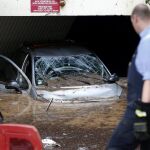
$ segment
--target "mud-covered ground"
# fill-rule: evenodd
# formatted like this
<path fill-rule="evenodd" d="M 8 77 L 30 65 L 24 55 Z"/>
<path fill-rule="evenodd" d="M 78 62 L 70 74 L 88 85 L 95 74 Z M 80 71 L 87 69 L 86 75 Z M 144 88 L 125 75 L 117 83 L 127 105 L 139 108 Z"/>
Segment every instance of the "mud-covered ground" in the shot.
<path fill-rule="evenodd" d="M 24 116 L 6 119 L 5 122 L 18 123 L 22 123 L 31 124 L 35 126 L 39 131 L 42 138 L 50 137 L 62 146 L 59 148 L 52 148 L 55 150 L 104 150 L 114 128 L 119 121 L 123 113 L 126 103 L 122 98 L 121 100 L 108 102 L 96 102 L 92 103 L 72 104 L 54 104 L 52 103 L 48 111 L 46 112 L 49 103 L 36 102 L 34 112 L 23 117 Z"/>
<path fill-rule="evenodd" d="M 57 150 L 104 150 L 113 130 L 118 123 L 123 113 L 126 106 L 126 80 L 122 79 L 118 83 L 124 88 L 121 96 L 119 100 L 107 101 L 96 102 L 86 103 L 73 103 L 69 104 L 65 103 L 52 103 L 48 110 L 48 103 L 40 101 L 32 101 L 32 103 L 24 97 L 17 98 L 15 95 L 11 95 L 11 99 L 14 99 L 11 105 L 7 105 L 4 107 L 7 101 L 3 101 L 4 98 L 9 101 L 8 95 L 0 95 L 0 107 L 1 111 L 8 110 L 4 114 L 6 123 L 10 122 L 13 123 L 22 123 L 31 124 L 35 126 L 39 131 L 42 138 L 50 137 L 55 141 L 61 145 L 61 147 L 52 149 Z M 19 100 L 22 99 L 22 102 L 18 101 L 14 102 L 14 100 Z M 24 112 L 20 113 L 21 110 L 24 110 Z M 24 99 L 26 103 L 23 102 Z M 28 108 L 28 110 L 25 109 Z"/>
<path fill-rule="evenodd" d="M 62 105 L 57 107 L 57 106 L 52 105 L 47 115 L 46 120 L 43 117 L 41 121 L 40 122 L 41 116 L 42 115 L 37 116 L 33 122 L 34 125 L 39 129 L 40 133 L 43 138 L 47 137 L 51 136 L 50 137 L 61 145 L 61 146 L 62 147 L 58 149 L 67 150 L 104 150 L 107 143 L 114 128 L 119 121 L 125 107 L 125 100 L 121 100 L 116 102 L 103 103 L 103 102 L 85 104 L 74 104 L 77 106 L 73 107 L 70 105 L 64 106 Z"/>

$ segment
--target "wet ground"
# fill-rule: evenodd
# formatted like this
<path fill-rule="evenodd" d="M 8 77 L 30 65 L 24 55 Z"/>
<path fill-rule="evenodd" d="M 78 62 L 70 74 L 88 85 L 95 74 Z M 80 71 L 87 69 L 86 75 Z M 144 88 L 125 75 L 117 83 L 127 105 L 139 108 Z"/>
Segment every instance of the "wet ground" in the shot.
<path fill-rule="evenodd" d="M 0 95 L 0 109 L 3 113 L 5 118 L 5 122 L 18 123 L 22 123 L 31 124 L 35 126 L 39 131 L 42 138 L 50 137 L 62 146 L 58 148 L 53 148 L 53 150 L 104 150 L 113 130 L 118 123 L 123 113 L 126 106 L 126 99 L 125 101 L 126 93 L 126 82 L 121 81 L 121 86 L 125 86 L 123 93 L 119 100 L 113 99 L 115 100 L 107 101 L 107 100 L 99 102 L 83 103 L 69 103 L 71 104 L 63 103 L 52 103 L 48 110 L 49 103 L 40 101 L 32 101 L 26 97 L 22 97 L 18 98 L 18 96 L 11 94 L 13 95 Z M 23 113 L 19 112 L 23 110 Z"/>
<path fill-rule="evenodd" d="M 60 110 L 61 109 L 56 108 L 56 106 L 51 106 L 51 107 L 48 113 L 47 120 L 43 119 L 40 121 L 41 118 L 35 118 L 34 122 L 33 123 L 39 130 L 42 137 L 44 138 L 49 136 L 54 140 L 61 145 L 61 148 L 57 148 L 57 149 L 68 150 L 104 150 L 114 128 L 119 121 L 121 116 L 122 116 L 125 105 L 126 105 L 124 100 L 119 100 L 121 101 L 105 103 L 90 104 L 87 106 L 82 107 L 80 106 L 75 108 L 65 107 L 64 108 Z"/>
<path fill-rule="evenodd" d="M 48 111 L 47 112 L 48 103 L 39 102 L 34 103 L 33 107 L 33 111 L 26 115 L 20 116 L 16 116 L 9 118 L 9 117 L 5 119 L 5 122 L 18 123 L 24 123 L 34 125 L 39 131 L 42 138 L 49 137 L 62 146 L 58 148 L 53 148 L 53 150 L 104 150 L 114 128 L 119 121 L 122 115 L 126 105 L 125 100 L 121 99 L 116 101 L 100 102 L 85 103 L 79 104 L 60 104 L 52 103 Z"/>

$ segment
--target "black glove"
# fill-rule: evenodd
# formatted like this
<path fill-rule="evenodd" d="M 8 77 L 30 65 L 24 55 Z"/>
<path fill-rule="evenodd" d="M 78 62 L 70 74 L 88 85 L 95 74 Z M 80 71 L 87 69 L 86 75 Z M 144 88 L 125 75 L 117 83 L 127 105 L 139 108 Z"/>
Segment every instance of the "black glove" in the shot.
<path fill-rule="evenodd" d="M 144 141 L 148 139 L 150 139 L 150 103 L 142 103 L 144 102 L 137 101 L 136 104 L 135 115 L 134 130 L 134 134 L 137 140 Z"/>

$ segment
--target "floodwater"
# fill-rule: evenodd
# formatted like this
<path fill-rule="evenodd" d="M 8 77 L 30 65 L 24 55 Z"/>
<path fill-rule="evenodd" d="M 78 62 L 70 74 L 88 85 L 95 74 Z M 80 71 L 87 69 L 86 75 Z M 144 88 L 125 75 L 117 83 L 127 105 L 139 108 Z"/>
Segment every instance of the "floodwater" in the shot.
<path fill-rule="evenodd" d="M 112 132 L 122 116 L 127 102 L 123 99 L 121 99 L 116 101 L 102 102 L 81 103 L 79 104 L 65 104 L 61 103 L 61 104 L 52 103 L 50 107 L 47 112 L 48 103 L 44 103 L 36 100 L 36 104 L 32 105 L 35 108 L 31 111 L 25 117 L 21 116 L 16 117 L 14 115 L 5 119 L 5 122 L 18 123 L 24 123 L 34 125 L 38 129 L 40 134 L 43 139 L 49 137 L 62 146 L 57 148 L 51 148 L 54 150 L 104 150 L 107 143 L 110 137 Z"/>
<path fill-rule="evenodd" d="M 71 106 L 64 107 L 60 109 L 61 108 L 57 108 L 63 106 L 57 106 L 57 107 L 52 105 L 47 115 L 47 119 L 42 118 L 41 122 L 40 120 L 42 116 L 39 115 L 40 118 L 35 118 L 34 122 L 33 124 L 38 128 L 42 138 L 49 137 L 61 145 L 61 147 L 59 148 L 52 148 L 55 150 L 55 149 L 62 150 L 104 150 L 107 143 L 115 126 L 117 125 L 124 111 L 125 106 L 126 104 L 124 100 L 120 100 L 116 102 L 102 103 L 87 104 L 89 105 L 81 107 L 83 106 L 69 107 Z"/>
<path fill-rule="evenodd" d="M 4 115 L 6 124 L 9 122 L 14 123 L 24 123 L 34 125 L 39 131 L 42 139 L 48 137 L 52 139 L 62 146 L 60 147 L 55 147 L 50 149 L 55 150 L 105 150 L 106 145 L 110 137 L 112 132 L 118 123 L 123 113 L 126 106 L 126 101 L 125 99 L 126 95 L 126 91 L 123 91 L 123 93 L 119 100 L 115 100 L 107 101 L 108 100 L 98 102 L 80 103 L 69 103 L 71 104 L 63 103 L 52 103 L 48 109 L 49 103 L 41 101 L 31 101 L 26 97 L 21 97 L 19 98 L 15 95 L 0 95 L 0 109 Z M 17 113 L 21 110 L 23 110 L 23 113 Z M 10 104 L 10 98 L 12 102 Z"/>

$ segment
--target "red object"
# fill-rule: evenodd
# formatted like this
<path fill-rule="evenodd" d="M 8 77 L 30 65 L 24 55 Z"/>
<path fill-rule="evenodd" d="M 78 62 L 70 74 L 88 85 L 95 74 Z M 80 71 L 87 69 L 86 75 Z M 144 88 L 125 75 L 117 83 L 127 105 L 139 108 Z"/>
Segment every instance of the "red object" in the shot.
<path fill-rule="evenodd" d="M 18 124 L 0 124 L 0 149 L 3 150 L 42 150 L 42 145 L 41 138 L 37 130 L 34 126 Z"/>
<path fill-rule="evenodd" d="M 58 13 L 60 12 L 60 0 L 31 0 L 31 12 L 40 12 L 43 13 L 41 12 L 47 13 L 52 12 L 55 13 L 53 12 Z"/>

